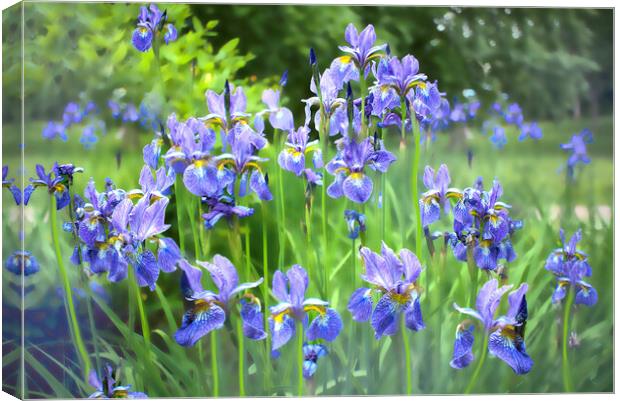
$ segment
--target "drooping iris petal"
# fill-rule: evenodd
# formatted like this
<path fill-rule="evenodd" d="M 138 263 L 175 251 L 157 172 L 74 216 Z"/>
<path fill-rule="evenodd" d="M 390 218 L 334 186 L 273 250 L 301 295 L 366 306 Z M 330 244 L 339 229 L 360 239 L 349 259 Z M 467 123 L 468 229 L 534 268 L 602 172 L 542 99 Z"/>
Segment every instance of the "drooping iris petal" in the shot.
<path fill-rule="evenodd" d="M 525 374 L 529 372 L 533 365 L 533 361 L 526 352 L 525 343 L 522 337 L 509 327 L 505 327 L 494 332 L 489 335 L 488 349 L 491 354 L 497 357 L 509 365 L 516 374 Z"/>
<path fill-rule="evenodd" d="M 460 324 L 457 330 L 454 344 L 452 360 L 450 362 L 450 366 L 456 369 L 461 369 L 467 367 L 474 360 L 474 356 L 472 352 L 474 341 L 474 336 L 473 332 L 476 326 L 470 324 L 469 328 L 463 328 Z"/>
<path fill-rule="evenodd" d="M 263 321 L 263 317 L 260 306 L 255 303 L 242 300 L 242 305 L 240 313 L 243 324 L 242 324 L 244 336 L 253 340 L 262 340 L 266 338 L 267 334 L 264 330 Z"/>
<path fill-rule="evenodd" d="M 441 209 L 436 197 L 432 196 L 423 196 L 423 198 L 419 200 L 420 209 L 422 217 L 422 222 L 424 227 L 425 227 L 439 220 L 440 216 Z"/>
<path fill-rule="evenodd" d="M 332 341 L 336 339 L 342 328 L 342 321 L 337 311 L 331 308 L 327 308 L 324 314 L 321 314 L 312 321 L 306 333 L 306 335 L 309 341 L 313 341 L 320 338 L 328 341 Z"/>
<path fill-rule="evenodd" d="M 295 321 L 287 314 L 281 314 L 269 318 L 270 329 L 272 334 L 272 351 L 280 348 L 286 344 L 295 334 Z"/>
<path fill-rule="evenodd" d="M 492 246 L 489 241 L 481 241 L 479 245 L 474 248 L 474 259 L 478 267 L 484 270 L 495 270 L 497 267 L 498 251 L 496 247 Z"/>
<path fill-rule="evenodd" d="M 327 190 L 327 194 L 331 197 L 335 199 L 342 197 L 344 194 L 343 187 L 343 183 L 345 179 L 346 178 L 344 174 L 337 174 L 333 183 L 328 186 Z"/>
<path fill-rule="evenodd" d="M 132 43 L 137 50 L 141 52 L 147 52 L 151 47 L 153 39 L 153 33 L 149 28 L 140 26 L 142 27 L 137 27 L 134 31 L 132 35 Z"/>
<path fill-rule="evenodd" d="M 303 376 L 306 380 L 313 376 L 316 371 L 317 367 L 318 366 L 316 362 L 311 360 L 305 360 L 303 363 Z"/>
<path fill-rule="evenodd" d="M 419 298 L 417 296 L 414 301 L 408 304 L 404 311 L 405 317 L 405 324 L 407 328 L 413 331 L 418 331 L 424 329 L 425 327 L 420 306 Z"/>
<path fill-rule="evenodd" d="M 154 254 L 149 250 L 147 250 L 137 255 L 135 264 L 134 265 L 137 283 L 141 287 L 148 286 L 151 291 L 155 290 L 155 284 L 159 275 L 160 270 Z"/>
<path fill-rule="evenodd" d="M 193 194 L 197 196 L 214 196 L 220 188 L 220 182 L 218 179 L 218 172 L 216 167 L 204 163 L 204 162 L 199 161 L 192 164 L 186 168 L 183 174 L 183 181 L 187 189 Z"/>
<path fill-rule="evenodd" d="M 400 314 L 400 306 L 392 299 L 391 294 L 387 293 L 378 302 L 371 316 L 371 325 L 375 331 L 375 336 L 378 340 L 382 336 L 387 336 L 395 334 L 398 329 L 398 318 Z"/>
<path fill-rule="evenodd" d="M 252 191 L 256 193 L 261 200 L 270 201 L 273 197 L 270 191 L 266 181 L 265 177 L 262 173 L 255 169 L 250 176 L 250 187 Z"/>
<path fill-rule="evenodd" d="M 369 320 L 371 316 L 372 312 L 372 301 L 371 290 L 367 288 L 360 288 L 355 290 L 351 296 L 348 303 L 347 308 L 351 313 L 354 320 L 359 322 L 363 322 Z"/>
<path fill-rule="evenodd" d="M 357 203 L 365 203 L 371 196 L 373 188 L 373 184 L 371 179 L 363 173 L 353 173 L 344 180 L 342 184 L 343 193 L 345 194 L 347 198 Z"/>
<path fill-rule="evenodd" d="M 597 303 L 598 299 L 598 295 L 596 289 L 587 283 L 581 281 L 576 284 L 575 304 L 582 304 L 588 306 L 592 306 Z"/>
<path fill-rule="evenodd" d="M 218 305 L 199 300 L 194 307 L 186 312 L 183 317 L 181 326 L 177 331 L 174 336 L 177 343 L 182 346 L 189 347 L 193 346 L 199 339 L 213 330 L 220 329 L 224 324 L 226 316 L 224 310 Z"/>
<path fill-rule="evenodd" d="M 180 249 L 174 240 L 170 238 L 162 238 L 158 240 L 159 247 L 157 259 L 160 265 L 162 271 L 168 273 L 172 272 L 176 270 L 176 265 L 180 260 L 182 258 Z"/>

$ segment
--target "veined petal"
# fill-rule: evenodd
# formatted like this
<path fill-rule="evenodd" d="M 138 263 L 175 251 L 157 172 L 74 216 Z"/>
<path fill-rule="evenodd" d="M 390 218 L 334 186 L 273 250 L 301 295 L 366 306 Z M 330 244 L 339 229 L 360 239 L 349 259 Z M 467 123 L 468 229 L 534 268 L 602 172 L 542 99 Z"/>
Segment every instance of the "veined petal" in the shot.
<path fill-rule="evenodd" d="M 140 287 L 148 286 L 151 291 L 155 290 L 155 284 L 159 275 L 160 270 L 154 255 L 150 250 L 147 250 L 137 256 L 134 266 L 136 274 L 136 278 L 137 282 Z"/>
<path fill-rule="evenodd" d="M 295 332 L 295 320 L 291 318 L 287 313 L 283 313 L 276 315 L 272 315 L 269 319 L 270 328 L 272 336 L 272 351 L 275 351 L 283 346 L 294 336 Z"/>
<path fill-rule="evenodd" d="M 575 304 L 582 304 L 588 306 L 592 306 L 597 303 L 598 299 L 598 295 L 596 289 L 589 284 L 583 281 L 579 281 L 576 286 Z"/>
<path fill-rule="evenodd" d="M 342 321 L 340 316 L 336 310 L 328 307 L 324 313 L 320 314 L 314 319 L 312 321 L 306 333 L 306 335 L 309 341 L 313 341 L 320 338 L 329 341 L 335 340 L 339 334 L 342 328 Z"/>
<path fill-rule="evenodd" d="M 386 293 L 378 302 L 371 316 L 371 325 L 375 331 L 375 337 L 378 339 L 383 336 L 387 336 L 395 334 L 398 329 L 398 319 L 400 316 L 401 306 L 393 300 L 390 293 Z"/>
<path fill-rule="evenodd" d="M 472 323 L 469 328 L 465 328 L 461 325 L 457 328 L 453 351 L 453 356 L 450 362 L 450 366 L 456 369 L 461 369 L 467 367 L 474 360 L 474 356 L 472 352 L 474 341 L 474 331 L 475 327 Z"/>
<path fill-rule="evenodd" d="M 510 327 L 505 327 L 490 334 L 489 338 L 488 349 L 491 354 L 497 357 L 509 365 L 515 373 L 520 375 L 528 373 L 531 369 L 533 365 L 533 361 L 526 352 L 524 339 Z"/>
<path fill-rule="evenodd" d="M 373 188 L 373 184 L 371 179 L 363 173 L 352 173 L 343 181 L 342 186 L 343 192 L 347 198 L 357 203 L 365 203 L 371 196 Z"/>
<path fill-rule="evenodd" d="M 404 311 L 405 317 L 405 324 L 407 328 L 413 331 L 418 331 L 424 329 L 425 325 L 423 319 L 419 299 L 420 298 L 416 297 L 414 301 L 408 304 Z"/>
<path fill-rule="evenodd" d="M 242 300 L 242 305 L 240 313 L 243 325 L 243 334 L 248 338 L 254 340 L 262 340 L 266 338 L 268 334 L 264 331 L 263 320 L 263 316 L 261 310 L 260 305 L 252 302 L 247 302 L 246 300 Z"/>
<path fill-rule="evenodd" d="M 225 322 L 226 316 L 224 310 L 219 306 L 215 304 L 203 303 L 199 301 L 196 306 L 189 310 L 184 314 L 181 326 L 175 334 L 175 341 L 180 345 L 186 347 L 191 347 L 201 338 L 213 330 L 221 328 Z"/>
<path fill-rule="evenodd" d="M 360 322 L 368 321 L 371 317 L 373 304 L 371 290 L 367 288 L 360 288 L 355 290 L 351 296 L 348 303 L 347 308 L 351 313 L 354 320 Z"/>

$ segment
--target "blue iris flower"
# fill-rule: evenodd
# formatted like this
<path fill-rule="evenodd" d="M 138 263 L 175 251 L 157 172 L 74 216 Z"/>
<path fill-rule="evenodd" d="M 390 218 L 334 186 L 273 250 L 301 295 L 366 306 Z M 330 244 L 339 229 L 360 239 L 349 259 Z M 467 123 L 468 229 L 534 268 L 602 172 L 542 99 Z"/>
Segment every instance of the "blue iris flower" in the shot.
<path fill-rule="evenodd" d="M 499 318 L 494 318 L 501 301 L 503 295 L 511 289 L 513 285 L 505 285 L 499 288 L 497 279 L 491 279 L 481 287 L 476 300 L 476 309 L 464 308 L 454 304 L 456 310 L 473 318 L 480 322 L 484 333 L 488 338 L 488 351 L 511 367 L 516 374 L 527 374 L 533 366 L 533 361 L 526 351 L 524 335 L 526 322 L 528 313 L 525 295 L 529 287 L 525 282 L 516 290 L 508 294 L 508 308 L 507 313 Z M 458 325 L 454 347 L 453 357 L 450 364 L 453 368 L 461 369 L 469 365 L 474 359 L 472 349 L 474 342 L 474 329 L 468 320 Z"/>
<path fill-rule="evenodd" d="M 417 280 L 422 270 L 422 266 L 415 254 L 406 249 L 402 249 L 398 256 L 386 244 L 382 243 L 381 254 L 376 253 L 364 246 L 360 251 L 366 271 L 362 279 L 373 286 L 369 287 L 363 287 L 354 291 L 349 300 L 347 308 L 351 313 L 355 321 L 363 322 L 370 320 L 377 339 L 396 334 L 401 319 L 405 318 L 405 325 L 409 330 L 418 331 L 425 328 L 419 300 L 420 291 Z M 381 299 L 373 306 L 373 294 L 378 294 Z"/>
<path fill-rule="evenodd" d="M 219 292 L 215 293 L 204 289 L 201 284 L 202 270 L 192 266 L 185 261 L 181 261 L 181 267 L 184 273 L 183 290 L 187 299 L 193 303 L 192 307 L 184 314 L 181 325 L 175 334 L 175 339 L 178 344 L 187 347 L 191 347 L 201 338 L 213 330 L 220 329 L 224 324 L 227 316 L 234 312 L 235 303 L 240 301 L 240 314 L 243 324 L 243 334 L 251 340 L 263 340 L 267 335 L 263 328 L 263 317 L 259 299 L 246 291 L 257 287 L 263 282 L 262 278 L 253 282 L 239 284 L 239 278 L 235 267 L 226 257 L 216 254 L 211 262 L 196 262 L 208 271 Z"/>
<path fill-rule="evenodd" d="M 16 275 L 20 275 L 23 273 L 24 276 L 29 276 L 37 273 L 40 269 L 37 259 L 33 256 L 31 252 L 27 251 L 14 251 L 8 258 L 5 262 L 5 267 L 12 273 Z"/>
<path fill-rule="evenodd" d="M 278 270 L 274 273 L 272 289 L 274 294 L 279 303 L 270 308 L 269 324 L 272 337 L 272 351 L 276 351 L 287 343 L 296 333 L 295 321 L 302 322 L 308 342 L 320 339 L 331 342 L 335 340 L 342 330 L 342 321 L 338 312 L 334 309 L 330 308 L 328 302 L 314 298 L 306 298 L 306 291 L 308 287 L 308 275 L 304 268 L 298 265 L 293 265 L 285 274 Z M 308 325 L 310 314 L 315 315 Z"/>
<path fill-rule="evenodd" d="M 582 279 L 591 276 L 592 270 L 588 262 L 588 255 L 577 249 L 577 245 L 582 237 L 581 229 L 574 233 L 570 240 L 566 243 L 564 231 L 561 228 L 560 233 L 562 247 L 556 249 L 548 256 L 545 267 L 549 271 L 555 275 L 557 284 L 554 292 L 552 295 L 552 303 L 560 303 L 567 296 L 567 290 L 571 287 L 576 291 L 575 296 L 575 303 L 589 306 L 593 306 L 598 301 L 598 295 L 596 289 Z"/>
<path fill-rule="evenodd" d="M 21 204 L 22 197 L 22 193 L 19 187 L 14 184 L 15 180 L 14 178 L 7 178 L 8 176 L 9 166 L 5 164 L 2 168 L 2 186 L 10 191 L 17 206 Z"/>

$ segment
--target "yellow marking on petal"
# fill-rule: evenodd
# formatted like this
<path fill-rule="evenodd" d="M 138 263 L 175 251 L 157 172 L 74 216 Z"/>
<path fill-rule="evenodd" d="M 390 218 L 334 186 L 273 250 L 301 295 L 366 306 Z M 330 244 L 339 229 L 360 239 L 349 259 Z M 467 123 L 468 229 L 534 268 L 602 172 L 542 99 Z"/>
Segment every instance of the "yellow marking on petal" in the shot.
<path fill-rule="evenodd" d="M 326 313 L 326 309 L 324 306 L 316 305 L 308 305 L 304 307 L 304 311 L 306 312 L 310 312 L 312 311 L 317 312 L 322 315 L 323 315 Z"/>
<path fill-rule="evenodd" d="M 364 176 L 365 175 L 361 172 L 354 172 L 350 174 L 350 177 L 353 179 L 362 179 Z"/>
<path fill-rule="evenodd" d="M 55 192 L 64 192 L 65 188 L 66 188 L 64 184 L 60 183 L 58 183 L 53 187 Z"/>
<path fill-rule="evenodd" d="M 346 64 L 350 63 L 351 61 L 351 56 L 347 55 L 343 55 L 345 56 L 341 56 L 338 58 L 341 63 Z"/>
<path fill-rule="evenodd" d="M 247 170 L 251 168 L 254 168 L 260 172 L 262 172 L 261 168 L 257 163 L 253 162 L 249 162 L 245 164 L 244 170 Z"/>
<path fill-rule="evenodd" d="M 339 167 L 341 168 L 337 168 L 334 172 L 336 174 L 343 172 L 347 174 L 351 171 L 346 167 Z"/>
<path fill-rule="evenodd" d="M 139 199 L 140 199 L 144 196 L 142 195 L 144 194 L 136 192 L 134 193 L 127 193 L 127 197 L 132 200 Z"/>
<path fill-rule="evenodd" d="M 285 309 L 285 310 L 274 315 L 272 315 L 272 317 L 275 323 L 280 324 L 283 322 L 284 316 L 289 315 L 290 313 L 290 309 Z"/>

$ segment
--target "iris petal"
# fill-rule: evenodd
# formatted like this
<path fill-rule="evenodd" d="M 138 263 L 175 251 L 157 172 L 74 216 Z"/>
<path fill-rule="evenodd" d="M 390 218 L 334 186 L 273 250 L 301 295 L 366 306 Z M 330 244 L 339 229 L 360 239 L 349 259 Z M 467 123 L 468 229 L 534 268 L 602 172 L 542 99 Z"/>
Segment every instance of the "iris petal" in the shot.
<path fill-rule="evenodd" d="M 474 335 L 473 333 L 475 326 L 471 325 L 467 330 L 459 326 L 457 330 L 456 336 L 454 344 L 453 355 L 450 366 L 456 369 L 461 369 L 466 367 L 474 360 L 474 356 L 472 352 L 474 341 Z"/>
<path fill-rule="evenodd" d="M 372 303 L 371 290 L 367 288 L 359 288 L 353 292 L 348 303 L 347 308 L 351 313 L 355 321 L 362 322 L 369 320 L 372 312 Z"/>
<path fill-rule="evenodd" d="M 262 340 L 266 338 L 267 334 L 263 328 L 263 317 L 260 306 L 255 303 L 243 301 L 240 314 L 243 322 L 243 335 L 253 340 Z"/>
<path fill-rule="evenodd" d="M 336 339 L 342 328 L 342 321 L 337 311 L 331 308 L 327 308 L 326 312 L 316 317 L 311 323 L 306 334 L 309 341 L 313 341 L 319 338 L 321 338 L 327 341 L 332 341 Z"/>
<path fill-rule="evenodd" d="M 217 305 L 212 304 L 210 305 L 199 304 L 185 313 L 180 327 L 175 334 L 175 340 L 180 346 L 191 347 L 201 338 L 211 331 L 222 327 L 226 318 L 224 310 Z"/>
<path fill-rule="evenodd" d="M 398 328 L 398 318 L 400 314 L 400 306 L 392 299 L 389 293 L 383 296 L 376 305 L 371 317 L 371 325 L 375 331 L 375 336 L 378 340 L 382 336 L 392 335 L 396 333 Z"/>
<path fill-rule="evenodd" d="M 497 357 L 509 365 L 516 374 L 525 374 L 529 372 L 533 365 L 533 361 L 526 352 L 524 339 L 509 327 L 498 330 L 490 334 L 489 338 L 488 349 L 491 354 Z"/>

